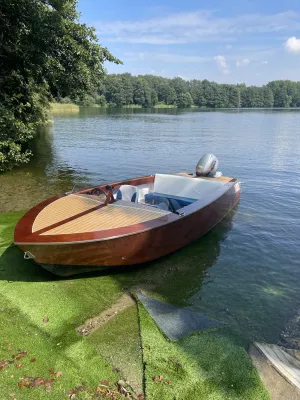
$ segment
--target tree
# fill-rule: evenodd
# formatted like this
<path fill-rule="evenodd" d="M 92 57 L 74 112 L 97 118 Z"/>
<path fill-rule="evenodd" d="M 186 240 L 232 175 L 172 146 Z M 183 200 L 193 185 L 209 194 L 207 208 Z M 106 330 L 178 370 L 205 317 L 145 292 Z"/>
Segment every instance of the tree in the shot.
<path fill-rule="evenodd" d="M 181 93 L 178 95 L 177 102 L 177 107 L 180 108 L 188 108 L 192 106 L 193 104 L 193 100 L 190 93 L 188 92 L 186 93 Z"/>
<path fill-rule="evenodd" d="M 81 98 L 87 94 L 96 92 L 105 73 L 103 66 L 104 61 L 121 62 L 112 56 L 109 51 L 98 44 L 94 29 L 80 23 L 78 14 L 76 10 L 76 0 L 1 0 L 0 5 L 0 171 L 4 171 L 29 160 L 30 152 L 27 148 L 27 142 L 34 134 L 38 125 L 42 124 L 47 118 L 46 110 L 52 97 L 64 97 L 68 96 L 72 99 Z"/>
<path fill-rule="evenodd" d="M 135 83 L 134 90 L 134 100 L 135 104 L 141 105 L 143 107 L 149 107 L 152 105 L 151 102 L 151 91 L 150 89 L 147 81 L 141 77 L 138 77 Z"/>
<path fill-rule="evenodd" d="M 107 106 L 106 105 L 106 100 L 104 95 L 102 94 L 103 95 L 98 96 L 100 95 L 96 96 L 95 101 L 95 103 L 101 107 Z"/>
<path fill-rule="evenodd" d="M 126 94 L 121 77 L 117 75 L 112 75 L 106 82 L 106 100 L 110 107 L 121 107 L 126 104 Z"/>
<path fill-rule="evenodd" d="M 176 93 L 177 97 L 178 96 L 182 93 L 186 93 L 188 90 L 188 85 L 187 81 L 186 81 L 179 77 L 175 77 L 177 78 L 173 78 L 170 83 L 171 83 L 171 85 L 174 89 Z"/>
<path fill-rule="evenodd" d="M 273 93 L 270 88 L 266 87 L 268 86 L 263 86 L 263 107 L 273 107 L 274 103 L 274 97 Z"/>
<path fill-rule="evenodd" d="M 156 91 L 153 89 L 151 89 L 151 106 L 155 106 L 158 102 L 158 97 Z"/>

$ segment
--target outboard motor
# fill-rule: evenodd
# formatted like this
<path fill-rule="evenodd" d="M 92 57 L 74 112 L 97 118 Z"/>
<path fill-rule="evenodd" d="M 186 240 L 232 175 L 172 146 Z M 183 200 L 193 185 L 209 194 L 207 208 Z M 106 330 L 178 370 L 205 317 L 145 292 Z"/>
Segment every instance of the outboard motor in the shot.
<path fill-rule="evenodd" d="M 222 173 L 217 171 L 219 167 L 219 162 L 216 156 L 212 154 L 206 154 L 201 157 L 201 158 L 197 164 L 196 169 L 196 175 L 198 176 L 217 177 L 222 175 Z"/>

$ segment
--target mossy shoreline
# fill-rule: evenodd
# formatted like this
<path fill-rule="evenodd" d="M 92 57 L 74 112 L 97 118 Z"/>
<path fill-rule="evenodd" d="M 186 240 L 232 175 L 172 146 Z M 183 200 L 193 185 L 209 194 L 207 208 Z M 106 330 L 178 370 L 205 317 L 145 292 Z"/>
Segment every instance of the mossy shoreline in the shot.
<path fill-rule="evenodd" d="M 79 113 L 80 109 L 80 108 L 78 105 L 74 104 L 69 104 L 55 103 L 51 103 L 50 105 L 50 109 L 49 111 L 50 115 L 57 115 L 67 113 Z"/>
<path fill-rule="evenodd" d="M 75 104 L 71 103 L 70 104 L 56 103 L 51 103 L 49 113 L 51 115 L 63 115 L 67 113 L 79 113 L 81 107 L 84 108 L 89 107 L 103 109 L 115 109 L 113 108 L 122 109 L 142 109 L 144 108 L 140 105 L 132 104 L 124 105 L 121 107 L 112 107 L 108 105 L 103 106 L 97 105 L 99 104 L 94 104 L 90 106 L 79 106 Z M 158 103 L 151 107 L 145 107 L 145 109 L 180 109 L 175 105 L 170 105 L 163 103 Z M 189 108 L 197 108 L 196 106 L 192 106 Z"/>
<path fill-rule="evenodd" d="M 157 273 L 154 266 L 116 274 L 92 273 L 69 279 L 58 279 L 29 260 L 25 262 L 21 250 L 12 244 L 14 227 L 24 212 L 11 212 L 0 215 L 0 325 L 1 333 L 0 362 L 10 361 L 0 372 L 0 398 L 9 398 L 9 393 L 15 393 L 18 400 L 36 398 L 67 399 L 72 390 L 77 391 L 75 399 L 94 399 L 98 384 L 104 381 L 115 388 L 119 378 L 128 381 L 128 388 L 135 391 L 135 398 L 144 388 L 147 400 L 190 400 L 198 398 L 234 400 L 238 398 L 245 400 L 264 400 L 269 398 L 243 347 L 241 339 L 225 328 L 194 334 L 176 342 L 169 342 L 157 327 L 145 309 L 139 304 L 119 312 L 105 324 L 85 338 L 77 334 L 76 329 L 88 319 L 97 316 L 110 307 L 126 292 L 135 292 L 140 289 L 151 288 L 152 295 L 156 295 L 155 284 L 165 289 L 170 278 L 164 277 L 161 263 Z M 46 391 L 44 386 L 19 388 L 24 377 L 51 379 L 55 371 L 54 380 L 51 384 L 51 395 Z M 26 350 L 26 355 L 17 362 L 12 356 Z"/>

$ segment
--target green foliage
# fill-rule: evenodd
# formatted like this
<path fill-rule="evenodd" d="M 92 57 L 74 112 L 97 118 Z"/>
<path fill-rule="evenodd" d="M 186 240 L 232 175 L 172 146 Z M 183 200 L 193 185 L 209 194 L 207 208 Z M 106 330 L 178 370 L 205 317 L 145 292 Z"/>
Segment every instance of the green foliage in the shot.
<path fill-rule="evenodd" d="M 78 14 L 76 10 L 76 0 L 1 0 L 0 5 L 0 171 L 4 171 L 29 160 L 30 154 L 26 145 L 28 140 L 32 138 L 38 125 L 45 122 L 47 108 L 52 97 L 57 98 L 83 98 L 88 93 L 96 92 L 104 75 L 103 63 L 107 61 L 120 62 L 111 55 L 107 49 L 102 47 L 98 44 L 94 29 L 80 23 Z"/>
<path fill-rule="evenodd" d="M 161 108 L 164 105 L 184 108 L 194 105 L 198 107 L 219 108 L 237 108 L 241 107 L 245 108 L 258 107 L 300 107 L 300 82 L 284 81 L 273 81 L 262 87 L 252 86 L 247 87 L 245 84 L 219 84 L 205 80 L 196 80 L 186 81 L 181 78 L 170 79 L 152 75 L 136 76 L 135 77 L 128 73 L 115 75 L 117 74 L 108 75 L 101 85 L 99 93 L 105 97 L 107 103 L 111 106 L 116 106 L 120 107 L 133 104 L 143 107 L 152 107 L 158 104 Z"/>
<path fill-rule="evenodd" d="M 95 97 L 95 104 L 100 105 L 98 106 L 102 107 L 106 106 L 106 100 L 104 95 L 100 95 L 99 97 L 99 95 Z"/>
<path fill-rule="evenodd" d="M 77 105 L 86 107 L 93 106 L 96 102 L 95 96 L 94 96 L 90 94 L 85 94 L 75 101 L 75 102 Z"/>
<path fill-rule="evenodd" d="M 69 97 L 66 97 L 62 98 L 57 98 L 56 101 L 57 102 L 61 104 L 72 104 L 73 102 Z"/>
<path fill-rule="evenodd" d="M 147 81 L 140 77 L 138 77 L 135 83 L 134 90 L 134 103 L 137 104 L 141 105 L 143 107 L 149 107 L 152 105 L 151 98 L 151 91 Z"/>
<path fill-rule="evenodd" d="M 191 94 L 188 92 L 184 93 L 180 93 L 177 98 L 177 102 L 176 103 L 178 108 L 188 108 L 192 106 L 193 102 L 193 100 Z"/>

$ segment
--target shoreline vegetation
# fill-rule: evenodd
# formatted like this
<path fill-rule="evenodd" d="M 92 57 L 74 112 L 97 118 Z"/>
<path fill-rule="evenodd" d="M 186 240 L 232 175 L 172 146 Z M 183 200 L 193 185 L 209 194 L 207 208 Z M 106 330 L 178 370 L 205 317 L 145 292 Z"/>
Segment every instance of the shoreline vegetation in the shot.
<path fill-rule="evenodd" d="M 152 75 L 134 76 L 129 73 L 113 74 L 105 76 L 96 92 L 84 95 L 79 98 L 56 98 L 55 102 L 65 104 L 74 103 L 80 106 L 89 106 L 119 108 L 189 108 L 194 107 L 207 109 L 254 108 L 295 108 L 300 107 L 300 83 L 287 80 L 272 81 L 263 86 L 247 86 L 243 83 L 239 84 L 220 84 L 206 80 L 192 80 L 188 81 L 178 77 L 171 79 Z"/>
<path fill-rule="evenodd" d="M 80 111 L 80 107 L 77 105 L 72 103 L 68 104 L 57 103 L 55 102 L 50 104 L 50 108 L 49 113 L 52 114 L 56 114 L 73 113 L 77 113 Z"/>
<path fill-rule="evenodd" d="M 49 115 L 62 115 L 70 113 L 74 113 L 75 114 L 80 112 L 80 108 L 83 107 L 90 107 L 102 109 L 112 108 L 133 109 L 142 109 L 144 108 L 140 105 L 133 104 L 125 105 L 124 105 L 120 107 L 114 107 L 107 105 L 101 106 L 97 104 L 92 104 L 88 106 L 80 106 L 76 104 L 72 103 L 67 103 L 69 104 L 63 103 L 54 102 L 50 104 Z M 164 103 L 160 103 L 151 107 L 151 108 L 156 109 L 168 109 L 177 108 L 177 106 L 175 105 L 168 105 Z M 192 106 L 193 108 L 197 106 Z"/>

